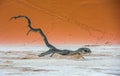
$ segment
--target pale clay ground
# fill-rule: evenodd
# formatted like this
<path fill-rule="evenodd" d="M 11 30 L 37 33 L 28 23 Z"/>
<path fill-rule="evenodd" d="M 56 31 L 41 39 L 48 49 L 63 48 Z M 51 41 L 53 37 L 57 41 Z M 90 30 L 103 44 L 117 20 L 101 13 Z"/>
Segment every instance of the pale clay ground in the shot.
<path fill-rule="evenodd" d="M 0 76 L 120 76 L 120 47 L 118 46 L 92 46 L 94 47 L 89 47 L 92 51 L 93 52 L 89 55 L 83 56 L 86 58 L 84 59 L 80 58 L 78 55 L 70 56 L 65 56 L 57 55 L 57 54 L 51 58 L 52 57 L 47 56 L 40 58 L 37 55 L 41 53 L 41 51 L 29 50 L 25 51 L 16 51 L 0 49 Z M 24 48 L 20 49 L 22 50 Z"/>

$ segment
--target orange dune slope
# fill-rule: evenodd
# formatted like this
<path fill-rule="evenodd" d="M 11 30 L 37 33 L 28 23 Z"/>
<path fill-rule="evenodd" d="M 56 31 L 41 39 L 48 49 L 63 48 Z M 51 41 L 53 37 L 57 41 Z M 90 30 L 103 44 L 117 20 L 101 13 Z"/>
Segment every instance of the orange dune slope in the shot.
<path fill-rule="evenodd" d="M 119 15 L 120 11 L 120 5 L 119 7 L 120 1 L 118 0 L 70 0 L 44 0 L 0 0 L 0 44 L 43 44 L 43 42 L 40 36 L 36 33 L 32 33 L 28 36 L 26 36 L 26 32 L 28 31 L 27 24 L 26 20 L 24 19 L 23 18 L 9 21 L 10 17 L 20 15 L 24 15 L 28 16 L 31 20 L 32 22 L 32 26 L 35 27 L 42 28 L 47 37 L 50 42 L 56 44 L 120 44 L 120 35 L 119 31 L 120 27 L 120 21 L 119 23 L 120 17 Z"/>

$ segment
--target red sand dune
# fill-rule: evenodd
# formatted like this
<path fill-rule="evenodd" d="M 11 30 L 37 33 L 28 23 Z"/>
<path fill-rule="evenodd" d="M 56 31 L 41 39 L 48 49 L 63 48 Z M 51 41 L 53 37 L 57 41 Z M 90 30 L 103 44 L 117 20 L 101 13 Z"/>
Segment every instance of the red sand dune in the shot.
<path fill-rule="evenodd" d="M 20 19 L 9 21 L 9 18 L 13 16 L 20 15 L 24 15 L 29 16 L 31 20 L 34 27 L 37 27 L 42 28 L 51 43 L 58 44 L 69 44 L 73 43 L 88 44 L 90 43 L 95 44 L 120 44 L 120 37 L 119 28 L 120 23 L 119 22 L 120 18 L 119 16 L 120 10 L 119 12 L 120 6 L 119 8 L 120 1 L 118 0 L 70 0 L 56 0 L 54 1 L 46 0 L 2 0 L 0 2 L 0 43 L 3 44 L 32 44 L 32 43 L 36 44 L 41 43 L 41 39 L 39 35 L 35 33 L 31 33 L 30 36 L 26 36 L 26 31 L 27 33 L 28 29 L 26 25 L 27 24 L 25 20 L 24 19 Z"/>

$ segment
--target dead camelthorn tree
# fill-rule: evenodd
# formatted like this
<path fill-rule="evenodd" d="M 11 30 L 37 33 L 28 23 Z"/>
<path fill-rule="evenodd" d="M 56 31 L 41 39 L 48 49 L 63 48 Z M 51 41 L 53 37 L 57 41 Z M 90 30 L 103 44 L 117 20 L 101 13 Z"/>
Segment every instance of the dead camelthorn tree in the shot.
<path fill-rule="evenodd" d="M 91 53 L 91 50 L 88 48 L 80 48 L 74 51 L 70 50 L 62 50 L 57 48 L 51 44 L 49 43 L 47 38 L 43 32 L 41 28 L 33 28 L 31 25 L 31 21 L 27 16 L 23 16 L 19 15 L 21 16 L 17 16 L 11 17 L 10 21 L 11 19 L 24 18 L 27 20 L 28 24 L 27 27 L 28 25 L 29 31 L 27 33 L 28 36 L 30 32 L 38 32 L 42 37 L 42 38 L 44 41 L 46 45 L 49 49 L 49 50 L 38 55 L 40 57 L 50 54 L 51 54 L 50 57 L 51 57 L 56 53 L 62 55 L 73 55 L 77 54 L 82 56 L 80 57 L 84 57 L 81 55 Z"/>

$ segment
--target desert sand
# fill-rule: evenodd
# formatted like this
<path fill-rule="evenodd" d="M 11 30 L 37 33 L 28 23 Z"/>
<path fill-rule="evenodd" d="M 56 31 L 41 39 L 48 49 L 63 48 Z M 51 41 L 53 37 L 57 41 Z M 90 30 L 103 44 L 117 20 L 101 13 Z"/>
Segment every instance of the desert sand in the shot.
<path fill-rule="evenodd" d="M 41 58 L 36 55 L 40 54 L 42 51 L 46 51 L 47 49 L 48 48 L 43 48 L 36 46 L 38 47 L 5 47 L 1 46 L 0 49 L 0 76 L 120 76 L 120 46 L 115 46 L 112 45 L 108 46 L 89 46 L 89 47 L 92 51 L 93 52 L 89 55 L 83 56 L 86 58 L 84 59 L 83 59 L 76 55 L 77 56 L 65 56 L 57 55 L 57 54 L 52 57 L 46 56 Z M 76 46 L 74 46 L 70 48 L 68 47 L 70 49 L 74 48 Z"/>

